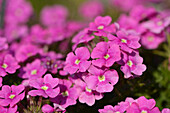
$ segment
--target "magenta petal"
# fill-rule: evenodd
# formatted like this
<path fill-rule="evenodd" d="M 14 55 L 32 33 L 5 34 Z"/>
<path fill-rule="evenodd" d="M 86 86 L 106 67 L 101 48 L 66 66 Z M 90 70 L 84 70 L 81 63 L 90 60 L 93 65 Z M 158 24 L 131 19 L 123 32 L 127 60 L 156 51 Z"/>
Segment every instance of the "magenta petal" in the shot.
<path fill-rule="evenodd" d="M 4 77 L 6 74 L 7 76 L 7 74 L 4 69 L 3 70 L 0 66 L 0 76 Z"/>
<path fill-rule="evenodd" d="M 90 67 L 91 63 L 91 61 L 82 61 L 80 64 L 79 70 L 80 72 L 84 72 Z"/>
<path fill-rule="evenodd" d="M 17 107 L 18 109 L 17 105 L 11 108 L 9 108 L 7 113 L 16 113 L 17 111 Z"/>
<path fill-rule="evenodd" d="M 8 106 L 11 102 L 11 100 L 9 99 L 0 99 L 0 106 Z"/>
<path fill-rule="evenodd" d="M 92 64 L 96 66 L 101 67 L 105 64 L 105 60 L 103 59 L 95 59 L 97 60 L 92 60 Z"/>
<path fill-rule="evenodd" d="M 54 112 L 54 108 L 47 104 L 45 104 L 44 106 L 43 104 L 42 111 L 44 113 L 50 113 Z"/>
<path fill-rule="evenodd" d="M 135 74 L 138 75 L 142 75 L 142 73 L 146 70 L 146 66 L 143 64 L 139 64 L 138 66 L 137 64 L 135 70 L 131 71 Z"/>
<path fill-rule="evenodd" d="M 96 87 L 97 83 L 98 83 L 98 79 L 97 76 L 91 75 L 92 76 L 87 76 L 85 79 L 85 81 L 87 85 L 88 88 L 90 89 L 94 89 L 95 91 Z"/>
<path fill-rule="evenodd" d="M 43 84 L 43 78 L 37 78 L 39 79 L 34 79 L 29 81 L 29 85 L 32 87 L 39 89 L 41 89 L 41 87 Z"/>
<path fill-rule="evenodd" d="M 4 93 L 5 97 L 8 93 L 11 93 L 11 87 L 7 85 L 3 85 L 5 86 L 2 86 L 2 88 L 1 92 Z"/>
<path fill-rule="evenodd" d="M 11 88 L 12 88 L 12 92 L 16 94 L 17 95 L 22 92 L 25 88 L 24 85 L 17 85 L 19 86 L 12 85 Z"/>
<path fill-rule="evenodd" d="M 113 89 L 113 85 L 105 82 L 100 82 L 97 84 L 96 91 L 102 93 L 107 92 L 111 92 Z"/>
<path fill-rule="evenodd" d="M 133 76 L 130 71 L 130 70 L 126 64 L 125 66 L 121 66 L 121 68 L 120 68 L 123 73 L 124 73 L 124 77 L 127 78 L 132 77 Z"/>
<path fill-rule="evenodd" d="M 155 107 L 149 113 L 161 113 L 158 107 Z M 168 112 L 167 113 L 170 113 L 170 111 Z M 162 113 L 163 113 L 163 112 Z M 166 112 L 165 112 L 166 113 Z"/>
<path fill-rule="evenodd" d="M 114 85 L 118 82 L 119 78 L 118 74 L 116 70 L 111 70 L 113 71 L 106 71 L 104 75 L 105 75 L 107 81 L 111 83 L 113 85 Z"/>
<path fill-rule="evenodd" d="M 52 74 L 46 74 L 44 77 L 44 83 L 46 83 L 50 84 L 52 88 L 56 87 L 58 85 L 59 81 L 59 79 L 58 78 L 54 78 L 50 75 Z"/>
<path fill-rule="evenodd" d="M 80 59 L 89 59 L 90 58 L 90 54 L 89 50 L 85 47 L 79 47 L 81 48 L 77 48 L 75 51 L 76 56 Z"/>
<path fill-rule="evenodd" d="M 42 90 L 32 90 L 28 92 L 29 95 L 34 96 L 42 96 L 46 98 L 48 97 L 46 93 Z"/>
<path fill-rule="evenodd" d="M 10 106 L 11 107 L 12 107 L 21 100 L 20 97 L 21 96 L 17 96 L 11 101 Z"/>
<path fill-rule="evenodd" d="M 79 97 L 79 101 L 82 103 L 88 103 L 86 104 L 90 106 L 94 105 L 95 101 L 95 99 L 94 95 L 90 94 L 88 94 L 85 92 L 81 93 L 81 95 Z"/>
<path fill-rule="evenodd" d="M 64 68 L 64 71 L 69 72 L 67 73 L 74 74 L 78 69 L 78 67 L 73 66 L 68 64 L 68 66 L 67 64 Z"/>
<path fill-rule="evenodd" d="M 59 88 L 52 89 L 45 91 L 47 95 L 51 98 L 55 98 L 60 92 L 60 88 L 58 87 Z"/>

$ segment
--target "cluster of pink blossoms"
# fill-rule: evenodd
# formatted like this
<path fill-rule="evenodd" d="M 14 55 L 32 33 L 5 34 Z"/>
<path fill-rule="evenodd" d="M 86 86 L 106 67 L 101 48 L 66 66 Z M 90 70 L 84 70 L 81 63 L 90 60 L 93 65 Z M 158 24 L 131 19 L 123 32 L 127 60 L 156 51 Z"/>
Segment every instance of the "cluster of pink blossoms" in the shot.
<path fill-rule="evenodd" d="M 119 102 L 117 106 L 116 104 L 114 107 L 110 105 L 104 106 L 104 109 L 99 109 L 99 111 L 98 109 L 99 113 L 122 113 L 126 112 L 127 113 L 170 113 L 170 109 L 166 108 L 163 109 L 162 112 L 160 112 L 159 108 L 154 106 L 156 105 L 156 103 L 154 99 L 147 99 L 143 96 L 139 97 L 138 99 L 134 100 L 133 98 L 127 97 L 125 101 Z"/>
<path fill-rule="evenodd" d="M 95 18 L 94 22 L 91 22 L 88 27 L 84 28 L 86 25 L 78 21 L 71 21 L 67 19 L 69 13 L 66 7 L 60 5 L 48 6 L 42 9 L 40 16 L 40 21 L 42 25 L 38 24 L 28 27 L 26 24 L 31 17 L 34 17 L 32 8 L 29 2 L 22 0 L 6 0 L 5 3 L 6 3 L 3 29 L 0 29 L 0 88 L 1 86 L 0 95 L 0 113 L 18 113 L 17 109 L 22 104 L 22 100 L 26 100 L 30 101 L 34 96 L 42 97 L 49 100 L 49 102 L 53 103 L 53 107 L 43 103 L 42 112 L 46 113 L 57 112 L 65 112 L 66 108 L 77 103 L 78 99 L 80 103 L 84 103 L 90 106 L 94 105 L 96 100 L 100 100 L 104 97 L 104 93 L 112 92 L 119 79 L 119 75 L 115 67 L 120 67 L 120 69 L 124 74 L 124 78 L 132 78 L 141 76 L 146 69 L 146 67 L 143 63 L 143 59 L 139 54 L 137 49 L 141 47 L 140 40 L 143 44 L 141 36 L 144 36 L 153 32 L 156 36 L 164 35 L 163 31 L 169 26 L 169 19 L 165 12 L 163 17 L 161 16 L 166 21 L 158 21 L 159 26 L 155 28 L 155 23 L 160 14 L 154 10 L 148 11 L 146 9 L 139 7 L 140 9 L 134 10 L 131 16 L 135 18 L 138 17 L 137 22 L 133 21 L 126 16 L 127 20 L 121 16 L 118 22 L 112 23 L 112 20 L 110 16 L 104 16 L 106 17 L 99 16 L 103 11 L 102 5 L 99 1 L 88 2 L 82 5 L 80 9 L 80 13 L 83 13 L 83 17 L 90 20 Z M 8 76 L 14 76 L 16 75 L 23 80 L 19 86 L 13 85 L 9 86 L 4 84 L 6 82 L 4 78 Z M 72 48 L 73 51 L 69 53 L 65 56 L 61 53 L 68 50 L 69 40 L 76 33 L 72 40 L 73 45 Z M 152 106 L 146 109 L 139 107 L 138 102 L 134 101 L 134 109 L 139 108 L 136 110 L 151 110 L 155 106 L 154 101 Z M 59 46 L 59 52 L 51 49 L 54 44 Z M 138 26 L 145 26 L 145 29 L 135 28 Z M 167 108 L 163 113 L 169 112 Z M 144 13 L 144 17 L 138 18 Z M 146 102 L 145 98 L 142 102 Z M 102 112 L 106 113 L 108 112 L 102 111 Z M 95 10 L 91 12 L 94 8 Z M 146 113 L 146 111 L 141 112 Z"/>
<path fill-rule="evenodd" d="M 123 28 L 130 31 L 134 31 L 138 33 L 141 38 L 140 43 L 141 41 L 142 46 L 143 46 L 147 49 L 156 49 L 161 43 L 166 41 L 166 32 L 168 32 L 170 24 L 170 20 L 169 11 L 163 11 L 159 12 L 154 9 L 153 7 L 149 7 L 149 8 L 139 5 L 140 6 L 136 6 L 130 11 L 129 16 L 123 14 L 119 17 L 118 22 L 121 28 Z"/>

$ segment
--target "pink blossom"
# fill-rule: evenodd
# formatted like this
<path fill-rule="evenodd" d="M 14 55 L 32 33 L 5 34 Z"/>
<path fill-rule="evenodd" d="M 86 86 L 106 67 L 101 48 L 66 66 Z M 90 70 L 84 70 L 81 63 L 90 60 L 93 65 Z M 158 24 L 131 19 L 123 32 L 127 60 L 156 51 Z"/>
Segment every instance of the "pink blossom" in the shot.
<path fill-rule="evenodd" d="M 134 7 L 130 12 L 130 17 L 136 20 L 137 22 L 142 21 L 145 19 L 149 19 L 153 16 L 157 15 L 158 12 L 154 9 L 156 8 L 150 7 L 145 7 L 142 5 L 138 5 Z"/>
<path fill-rule="evenodd" d="M 8 24 L 21 23 L 26 23 L 29 19 L 29 18 L 32 14 L 33 10 L 30 3 L 24 0 L 19 0 L 15 1 L 7 0 L 7 6 L 6 11 L 5 20 Z"/>
<path fill-rule="evenodd" d="M 170 109 L 168 108 L 164 108 L 161 113 L 170 113 Z"/>
<path fill-rule="evenodd" d="M 36 95 L 41 96 L 42 96 L 46 98 L 49 97 L 53 98 L 57 96 L 58 95 L 60 91 L 59 87 L 57 87 L 58 83 L 59 83 L 59 79 L 57 78 L 53 78 L 51 74 L 47 74 L 43 77 L 45 78 L 41 78 L 30 80 L 29 85 L 32 87 L 36 88 L 38 90 L 32 90 L 27 93 L 32 96 L 38 96 Z"/>
<path fill-rule="evenodd" d="M 109 16 L 107 16 L 103 17 L 100 16 L 96 17 L 94 22 L 92 22 L 89 24 L 89 28 L 86 28 L 91 31 L 95 31 L 94 34 L 94 35 L 98 36 L 102 36 L 106 37 L 108 33 L 115 33 L 117 29 L 117 26 L 115 24 L 111 24 L 112 18 Z"/>
<path fill-rule="evenodd" d="M 103 6 L 102 3 L 96 0 L 94 1 L 89 1 L 85 2 L 81 5 L 80 6 L 80 10 L 79 11 L 80 13 L 84 18 L 90 20 L 88 19 L 93 19 L 93 18 L 102 14 L 104 9 L 103 10 Z"/>
<path fill-rule="evenodd" d="M 130 106 L 131 107 L 127 108 L 127 113 L 140 112 L 138 113 L 142 112 L 146 113 L 144 112 L 149 113 L 147 112 L 152 113 L 160 113 L 159 109 L 156 107 L 155 108 L 156 103 L 154 99 L 148 99 L 150 100 L 147 99 L 143 96 L 139 97 L 136 101 L 137 102 L 133 102 Z"/>
<path fill-rule="evenodd" d="M 123 53 L 123 59 L 124 65 L 122 65 L 120 69 L 122 69 L 120 70 L 124 73 L 124 77 L 126 78 L 133 77 L 133 74 L 137 75 L 139 75 L 137 76 L 142 75 L 142 74 L 146 69 L 146 67 L 143 63 L 142 65 L 143 61 L 143 58 L 138 55 L 140 54 L 134 51 L 132 53 L 128 55 L 125 53 Z"/>
<path fill-rule="evenodd" d="M 17 25 L 11 24 L 13 25 L 9 24 L 11 25 L 6 25 L 4 31 L 4 35 L 7 39 L 8 42 L 11 42 L 24 37 L 28 34 L 28 27 L 25 25 L 19 25 L 21 26 Z"/>
<path fill-rule="evenodd" d="M 118 81 L 119 77 L 117 72 L 114 70 L 104 70 L 97 68 L 96 67 L 92 65 L 93 66 L 90 66 L 89 70 L 88 70 L 90 74 L 84 78 L 84 79 L 86 83 L 88 88 L 94 90 L 95 90 L 100 93 L 109 92 L 111 92 L 113 90 L 114 86 Z"/>
<path fill-rule="evenodd" d="M 2 81 L 3 81 L 2 77 L 0 77 L 0 88 L 2 85 Z"/>
<path fill-rule="evenodd" d="M 34 79 L 39 78 L 43 76 L 43 73 L 44 75 L 47 70 L 48 69 L 45 69 L 43 65 L 42 65 L 40 60 L 38 59 L 32 62 L 33 63 L 29 63 L 26 65 L 27 66 L 23 68 L 24 73 L 25 72 L 21 77 L 21 78 L 30 79 Z"/>
<path fill-rule="evenodd" d="M 136 33 L 127 32 L 123 30 L 122 30 L 120 31 L 119 31 L 115 34 L 117 34 L 117 37 L 113 35 L 108 34 L 110 35 L 108 35 L 108 39 L 114 43 L 119 45 L 122 50 L 130 53 L 134 50 L 132 49 L 137 49 L 141 46 L 139 42 L 140 38 L 139 35 L 135 34 Z"/>
<path fill-rule="evenodd" d="M 55 26 L 53 25 L 62 26 L 64 24 L 68 15 L 68 10 L 66 9 L 67 8 L 61 5 L 55 5 L 53 6 L 47 6 L 44 8 L 43 9 L 41 13 L 41 17 L 40 15 L 41 21 L 42 23 L 47 26 Z"/>
<path fill-rule="evenodd" d="M 91 61 L 87 61 L 90 57 L 90 53 L 88 49 L 85 47 L 80 47 L 81 48 L 77 48 L 75 51 L 75 55 L 73 52 L 71 52 L 67 55 L 66 62 L 66 67 L 65 65 L 64 70 L 70 73 L 71 74 L 75 73 L 77 71 L 81 72 L 85 72 L 89 67 L 91 63 Z"/>
<path fill-rule="evenodd" d="M 7 39 L 2 37 L 0 37 L 0 51 L 7 49 L 8 49 Z"/>
<path fill-rule="evenodd" d="M 120 54 L 120 50 L 119 45 L 114 44 L 110 44 L 107 42 L 99 42 L 93 50 L 91 54 L 91 58 L 95 59 L 97 60 L 93 60 L 92 63 L 94 65 L 100 67 L 104 66 L 109 67 L 111 67 L 115 62 L 120 60 L 121 58 Z"/>
<path fill-rule="evenodd" d="M 19 46 L 21 47 L 19 48 L 18 48 L 15 54 L 15 56 L 17 60 L 17 61 L 22 62 L 23 62 L 28 59 L 28 58 L 37 54 L 41 51 L 40 50 L 37 46 L 30 44 L 24 44 Z"/>
<path fill-rule="evenodd" d="M 74 79 L 75 87 L 80 90 L 79 93 L 79 99 L 80 103 L 85 103 L 89 106 L 91 106 L 95 104 L 95 100 L 101 100 L 99 99 L 103 98 L 104 95 L 101 93 L 97 92 L 94 90 L 88 88 L 85 82 L 80 79 L 76 79 L 75 81 Z"/>
<path fill-rule="evenodd" d="M 10 54 L 6 54 L 3 59 L 2 57 L 0 60 L 0 66 L 1 64 L 0 71 L 0 76 L 1 76 L 5 77 L 4 76 L 8 74 L 6 73 L 8 73 L 12 74 L 16 72 L 16 70 L 20 68 L 20 64 L 19 66 L 18 63 L 15 58 L 11 55 Z"/>
<path fill-rule="evenodd" d="M 25 92 L 23 92 L 25 88 L 23 85 L 17 85 L 19 86 L 12 85 L 11 87 L 7 85 L 4 85 L 0 91 L 0 106 L 6 106 L 10 105 L 10 107 L 12 107 L 17 104 L 21 99 L 22 101 L 25 96 Z"/>
<path fill-rule="evenodd" d="M 91 32 L 90 32 L 87 30 L 83 30 L 81 31 L 76 35 L 73 37 L 72 42 L 75 43 L 72 48 L 74 50 L 77 46 L 77 45 L 81 43 L 85 43 L 85 44 L 89 42 L 90 41 L 96 37 L 92 36 L 91 37 Z"/>
<path fill-rule="evenodd" d="M 47 104 L 46 104 L 42 106 L 42 112 L 45 113 L 50 113 L 54 112 L 54 108 Z"/>
<path fill-rule="evenodd" d="M 16 104 L 14 107 L 5 108 L 1 106 L 0 107 L 0 113 L 20 113 L 18 112 L 17 112 L 17 108 L 18 108 Z"/>
<path fill-rule="evenodd" d="M 66 108 L 71 105 L 75 105 L 76 103 L 77 97 L 78 99 L 78 94 L 77 89 L 73 86 L 74 87 L 70 87 L 72 86 L 72 82 L 68 80 L 61 80 L 60 78 L 59 85 L 60 89 L 60 93 L 57 97 L 49 99 L 56 104 L 57 107 L 57 105 L 61 107 L 60 108 L 64 110 Z"/>
<path fill-rule="evenodd" d="M 156 49 L 160 44 L 166 40 L 165 35 L 164 33 L 156 34 L 149 32 L 147 32 L 141 36 L 141 44 L 147 49 Z"/>

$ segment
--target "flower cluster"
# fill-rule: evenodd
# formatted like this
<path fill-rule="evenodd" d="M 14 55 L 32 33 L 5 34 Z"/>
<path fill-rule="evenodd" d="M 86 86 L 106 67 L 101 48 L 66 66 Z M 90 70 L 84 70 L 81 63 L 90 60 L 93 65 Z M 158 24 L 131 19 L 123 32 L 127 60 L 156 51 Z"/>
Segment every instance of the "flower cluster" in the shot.
<path fill-rule="evenodd" d="M 127 97 L 126 100 L 119 103 L 117 103 L 119 104 L 114 106 L 114 107 L 110 105 L 104 106 L 104 109 L 99 109 L 99 111 L 98 109 L 99 113 L 122 113 L 126 112 L 127 113 L 169 113 L 170 111 L 170 109 L 166 108 L 163 109 L 162 112 L 160 112 L 159 108 L 154 106 L 156 105 L 156 103 L 154 99 L 147 99 L 143 96 L 139 97 L 139 98 L 134 100 L 133 98 Z"/>
<path fill-rule="evenodd" d="M 147 49 L 156 49 L 159 45 L 161 43 L 166 41 L 166 30 L 167 32 L 169 25 L 170 27 L 170 16 L 168 15 L 169 11 L 163 11 L 159 12 L 155 9 L 151 7 L 148 8 L 140 5 L 139 6 L 135 6 L 130 12 L 129 16 L 122 14 L 119 18 L 118 22 L 122 28 L 127 29 L 125 30 L 135 31 L 140 35 L 141 39 L 141 41 L 140 41 L 142 45 L 143 46 Z"/>
<path fill-rule="evenodd" d="M 0 13 L 3 12 L 3 25 L 0 29 L 0 109 L 0 113 L 19 113 L 17 110 L 21 112 L 41 112 L 45 113 L 60 112 L 65 113 L 68 107 L 76 104 L 77 100 L 81 103 L 91 106 L 95 104 L 96 100 L 99 100 L 103 98 L 105 93 L 112 92 L 118 82 L 120 77 L 122 78 L 129 79 L 141 76 L 146 69 L 146 67 L 143 63 L 143 59 L 140 55 L 138 50 L 141 46 L 141 44 L 148 49 L 155 49 L 161 42 L 165 41 L 165 32 L 170 24 L 170 20 L 169 15 L 165 12 L 158 12 L 152 8 L 145 9 L 143 6 L 138 6 L 131 11 L 130 16 L 122 15 L 117 22 L 112 23 L 112 18 L 109 16 L 99 16 L 105 11 L 102 3 L 98 1 L 88 1 L 82 4 L 79 9 L 85 22 L 69 20 L 69 11 L 65 6 L 59 5 L 48 6 L 44 7 L 40 13 L 40 19 L 38 24 L 31 23 L 29 20 L 33 20 L 36 15 L 33 14 L 33 9 L 28 1 L 24 0 L 0 0 L 0 3 L 6 5 L 0 5 Z M 99 110 L 99 112 L 104 113 L 111 112 L 122 113 L 126 111 L 128 113 L 138 112 L 145 113 L 149 112 L 153 113 L 160 112 L 153 99 L 148 100 L 144 97 L 140 97 L 139 99 L 134 100 L 131 98 L 127 98 L 125 102 L 119 103 L 116 107 L 106 106 L 103 110 Z M 170 109 L 164 109 L 161 113 L 168 113 Z M 93 21 L 88 24 L 86 23 L 89 21 Z M 70 52 L 70 46 L 73 51 Z M 74 43 L 71 46 L 70 42 Z M 58 48 L 56 50 L 56 44 Z"/>

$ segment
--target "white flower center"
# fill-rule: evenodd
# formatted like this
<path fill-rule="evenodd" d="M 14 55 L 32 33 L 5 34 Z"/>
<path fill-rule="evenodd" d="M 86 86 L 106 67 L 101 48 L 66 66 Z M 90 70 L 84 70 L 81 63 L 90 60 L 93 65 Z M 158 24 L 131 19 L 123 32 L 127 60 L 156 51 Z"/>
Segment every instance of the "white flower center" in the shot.
<path fill-rule="evenodd" d="M 110 57 L 109 53 L 108 55 L 107 53 L 104 57 L 106 60 Z"/>
<path fill-rule="evenodd" d="M 93 91 L 86 86 L 86 90 L 87 92 L 91 92 Z"/>
<path fill-rule="evenodd" d="M 76 59 L 75 64 L 77 64 L 77 66 L 80 62 L 80 60 L 78 59 Z"/>
<path fill-rule="evenodd" d="M 37 70 L 35 69 L 31 71 L 31 75 L 33 75 L 37 74 Z"/>
<path fill-rule="evenodd" d="M 8 97 L 11 99 L 12 99 L 16 96 L 13 94 L 12 94 Z"/>
<path fill-rule="evenodd" d="M 148 38 L 148 41 L 152 42 L 154 39 L 154 37 L 152 36 L 148 36 L 147 40 Z"/>
<path fill-rule="evenodd" d="M 143 110 L 142 109 L 141 113 L 147 113 L 147 111 Z"/>
<path fill-rule="evenodd" d="M 130 59 L 127 63 L 128 66 L 132 67 L 133 63 Z"/>
<path fill-rule="evenodd" d="M 69 95 L 68 91 L 65 91 L 61 93 L 63 96 L 64 97 Z"/>
<path fill-rule="evenodd" d="M 99 25 L 97 29 L 101 30 L 105 28 L 103 27 L 105 26 L 101 25 L 100 26 Z"/>
<path fill-rule="evenodd" d="M 105 81 L 105 76 L 103 74 L 102 76 L 98 76 L 98 79 L 100 82 Z"/>
<path fill-rule="evenodd" d="M 42 86 L 41 89 L 46 90 L 49 88 L 46 86 Z"/>
<path fill-rule="evenodd" d="M 125 39 L 121 39 L 122 44 L 123 43 L 127 43 L 127 40 Z"/>
<path fill-rule="evenodd" d="M 8 66 L 8 65 L 4 63 L 2 66 L 2 68 L 6 69 Z"/>

